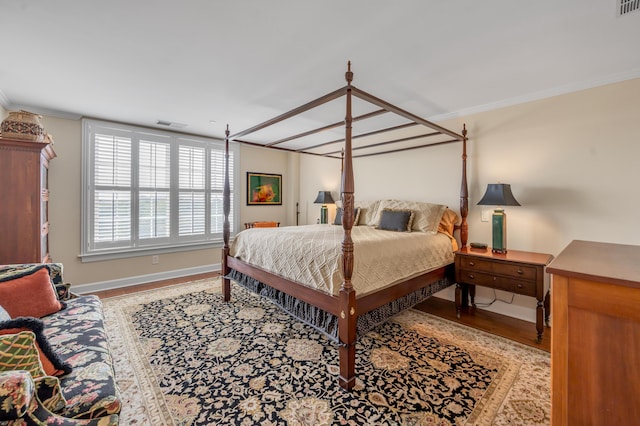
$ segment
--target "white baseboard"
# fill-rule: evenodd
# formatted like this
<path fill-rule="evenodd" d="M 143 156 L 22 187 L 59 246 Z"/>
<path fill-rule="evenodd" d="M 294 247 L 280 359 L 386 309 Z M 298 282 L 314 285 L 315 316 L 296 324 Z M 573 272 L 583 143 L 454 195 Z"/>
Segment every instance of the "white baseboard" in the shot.
<path fill-rule="evenodd" d="M 525 321 L 530 322 L 535 324 L 536 320 L 536 310 L 537 302 L 535 298 L 519 295 L 514 298 L 515 303 L 510 304 L 502 302 L 498 300 L 491 306 L 478 308 L 488 311 L 504 315 Z M 486 303 L 492 300 L 490 296 L 491 289 L 478 287 L 475 300 L 478 303 Z M 434 296 L 450 301 L 455 301 L 455 285 L 439 291 Z M 512 295 L 512 293 L 499 291 L 500 296 L 505 299 L 509 299 Z"/>
<path fill-rule="evenodd" d="M 114 280 L 104 281 L 72 286 L 72 291 L 79 294 L 86 294 L 136 285 L 152 282 L 183 277 L 205 273 L 220 271 L 221 266 L 219 263 L 209 265 L 175 270 L 156 273 L 129 277 Z"/>

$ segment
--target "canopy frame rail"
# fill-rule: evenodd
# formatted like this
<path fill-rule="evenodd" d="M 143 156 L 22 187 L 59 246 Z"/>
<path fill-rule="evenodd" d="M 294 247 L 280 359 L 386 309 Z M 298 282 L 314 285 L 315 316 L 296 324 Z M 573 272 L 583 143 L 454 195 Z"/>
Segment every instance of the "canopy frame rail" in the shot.
<path fill-rule="evenodd" d="M 353 150 L 359 150 L 379 147 L 422 138 L 428 138 L 440 135 L 447 135 L 453 139 L 449 140 L 401 148 L 391 148 L 377 152 L 357 155 L 355 158 L 398 152 L 463 141 L 466 140 L 464 136 L 407 111 L 353 86 L 349 84 L 336 90 L 259 124 L 229 136 L 229 140 L 253 146 L 271 148 L 289 152 L 293 152 L 340 159 L 335 155 L 341 151 L 333 151 L 321 153 L 311 151 L 326 146 L 345 142 L 344 138 L 336 139 L 299 148 L 290 148 L 277 146 L 281 144 L 344 126 L 345 122 L 340 121 L 299 133 L 266 143 L 261 143 L 244 139 L 244 137 L 289 119 L 346 95 L 349 91 L 353 96 L 378 107 L 379 109 L 351 118 L 352 122 L 366 120 L 387 113 L 392 113 L 405 119 L 408 123 L 386 127 L 373 131 L 352 135 L 351 139 L 359 139 L 404 129 L 416 126 L 424 126 L 434 131 L 412 136 L 393 139 L 381 142 L 366 144 L 353 148 Z"/>

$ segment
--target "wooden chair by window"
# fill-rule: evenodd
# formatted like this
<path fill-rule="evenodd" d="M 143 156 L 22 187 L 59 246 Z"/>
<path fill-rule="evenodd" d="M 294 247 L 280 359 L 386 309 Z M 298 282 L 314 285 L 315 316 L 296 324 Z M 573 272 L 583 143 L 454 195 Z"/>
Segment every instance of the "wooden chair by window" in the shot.
<path fill-rule="evenodd" d="M 251 222 L 245 223 L 245 229 L 254 228 L 279 227 L 280 223 L 279 222 L 271 221 L 258 221 L 256 222 Z"/>

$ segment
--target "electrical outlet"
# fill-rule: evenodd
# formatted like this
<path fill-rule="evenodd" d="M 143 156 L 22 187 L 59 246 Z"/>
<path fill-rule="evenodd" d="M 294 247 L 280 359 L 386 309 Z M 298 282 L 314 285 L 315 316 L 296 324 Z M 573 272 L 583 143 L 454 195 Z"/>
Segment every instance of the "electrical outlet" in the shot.
<path fill-rule="evenodd" d="M 481 214 L 481 221 L 484 222 L 489 222 L 491 218 L 492 210 L 483 208 Z"/>
<path fill-rule="evenodd" d="M 151 261 L 152 265 L 158 264 L 159 262 L 159 256 L 157 255 L 153 255 Z"/>

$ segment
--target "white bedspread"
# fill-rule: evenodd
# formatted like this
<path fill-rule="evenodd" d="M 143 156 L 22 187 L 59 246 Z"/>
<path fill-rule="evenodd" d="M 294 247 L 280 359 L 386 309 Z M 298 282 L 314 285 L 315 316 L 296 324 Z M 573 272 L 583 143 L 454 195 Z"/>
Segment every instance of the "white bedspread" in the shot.
<path fill-rule="evenodd" d="M 338 295 L 342 280 L 342 260 L 341 245 L 343 238 L 343 227 L 334 225 L 307 225 L 276 228 L 255 228 L 242 231 L 236 237 L 230 247 L 230 254 L 246 262 L 289 279 L 327 293 Z M 354 226 L 352 230 L 352 238 L 354 242 L 354 268 L 352 283 L 358 295 L 363 295 L 454 262 L 454 257 L 450 238 L 442 233 L 434 234 L 419 232 L 408 233 L 379 230 L 369 226 Z"/>

